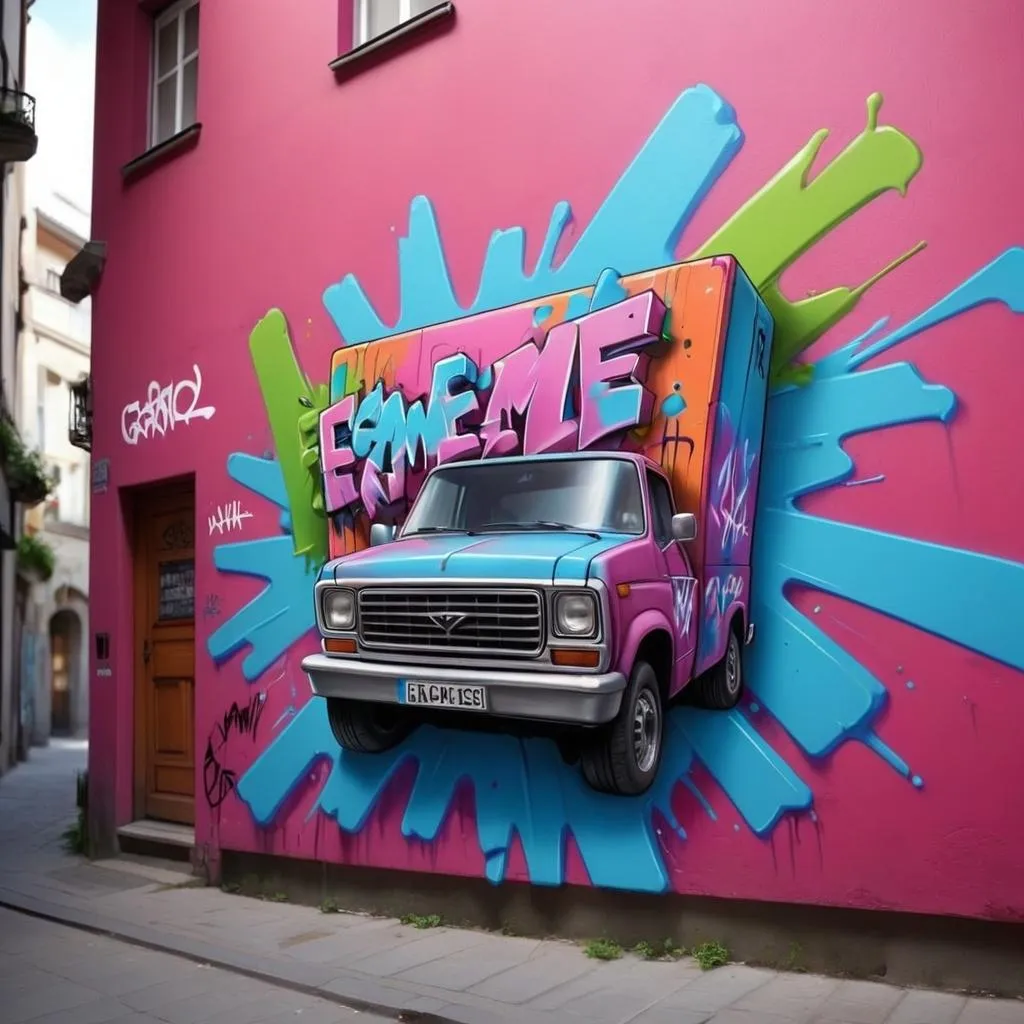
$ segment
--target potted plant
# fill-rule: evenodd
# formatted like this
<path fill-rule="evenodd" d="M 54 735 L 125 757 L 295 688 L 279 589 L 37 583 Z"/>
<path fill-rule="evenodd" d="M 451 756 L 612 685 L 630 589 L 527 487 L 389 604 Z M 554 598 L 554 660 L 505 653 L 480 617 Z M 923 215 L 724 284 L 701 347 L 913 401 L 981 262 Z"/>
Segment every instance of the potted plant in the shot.
<path fill-rule="evenodd" d="M 49 580 L 53 575 L 55 567 L 56 557 L 53 548 L 44 540 L 36 534 L 25 534 L 20 538 L 17 548 L 17 563 L 19 571 L 28 578 L 41 583 Z"/>
<path fill-rule="evenodd" d="M 47 470 L 41 454 L 27 448 L 12 423 L 7 418 L 0 418 L 0 458 L 12 500 L 31 507 L 46 499 L 55 486 L 55 478 Z"/>

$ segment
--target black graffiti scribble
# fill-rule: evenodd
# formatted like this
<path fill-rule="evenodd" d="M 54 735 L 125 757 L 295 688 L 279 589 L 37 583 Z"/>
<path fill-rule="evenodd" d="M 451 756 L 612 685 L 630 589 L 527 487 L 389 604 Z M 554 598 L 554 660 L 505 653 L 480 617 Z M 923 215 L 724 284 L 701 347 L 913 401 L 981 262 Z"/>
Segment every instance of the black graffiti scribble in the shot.
<path fill-rule="evenodd" d="M 193 545 L 194 539 L 194 530 L 191 524 L 184 520 L 179 520 L 172 523 L 165 528 L 161 536 L 161 551 L 190 549 Z"/>
<path fill-rule="evenodd" d="M 766 331 L 759 325 L 757 331 L 757 366 L 759 376 L 763 379 L 765 376 L 765 371 L 764 362 L 766 342 Z"/>
<path fill-rule="evenodd" d="M 208 804 L 212 810 L 219 807 L 230 793 L 234 791 L 237 781 L 237 772 L 223 763 L 223 756 L 228 739 L 233 735 L 250 737 L 255 743 L 259 722 L 265 707 L 265 693 L 258 693 L 242 706 L 233 702 L 220 721 L 216 721 L 208 738 L 204 759 L 204 788 Z"/>
<path fill-rule="evenodd" d="M 204 620 L 220 616 L 221 612 L 219 595 L 213 594 L 207 594 L 204 601 L 203 614 Z"/>

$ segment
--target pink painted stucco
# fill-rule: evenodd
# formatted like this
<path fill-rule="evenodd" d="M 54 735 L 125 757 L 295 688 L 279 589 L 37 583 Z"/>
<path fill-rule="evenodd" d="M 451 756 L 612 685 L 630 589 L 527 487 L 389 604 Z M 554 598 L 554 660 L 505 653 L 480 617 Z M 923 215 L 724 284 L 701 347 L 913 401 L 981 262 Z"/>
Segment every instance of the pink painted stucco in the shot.
<path fill-rule="evenodd" d="M 1013 0 L 930 6 L 881 0 L 828 4 L 787 0 L 729 15 L 723 5 L 622 0 L 457 0 L 454 22 L 338 78 L 326 66 L 338 53 L 340 0 L 307 0 L 288 17 L 279 0 L 216 0 L 201 7 L 200 137 L 193 148 L 126 184 L 120 169 L 144 150 L 149 65 L 148 14 L 127 0 L 99 0 L 93 231 L 109 253 L 93 309 L 94 459 L 109 459 L 109 488 L 92 503 L 91 629 L 110 635 L 110 676 L 91 663 L 90 801 L 102 829 L 133 820 L 132 589 L 126 489 L 194 472 L 196 493 L 196 842 L 209 849 L 254 850 L 403 869 L 481 875 L 485 870 L 472 793 L 461 785 L 439 834 L 430 841 L 403 835 L 402 822 L 416 769 L 404 764 L 354 835 L 312 808 L 328 767 L 320 760 L 270 826 L 260 826 L 236 793 L 212 810 L 203 797 L 203 747 L 227 707 L 268 690 L 257 741 L 229 753 L 239 776 L 269 743 L 288 707 L 308 700 L 298 661 L 317 646 L 308 634 L 251 684 L 242 677 L 244 650 L 216 665 L 205 649 L 211 631 L 260 592 L 262 580 L 217 572 L 212 553 L 219 542 L 280 535 L 280 509 L 237 485 L 225 470 L 230 453 L 271 454 L 275 445 L 249 351 L 248 334 L 272 306 L 285 311 L 300 364 L 314 382 L 325 381 L 340 338 L 321 301 L 326 287 L 355 272 L 386 324 L 399 319 L 398 241 L 407 231 L 410 199 L 425 194 L 436 211 L 457 298 L 469 306 L 492 230 L 523 224 L 529 265 L 536 259 L 554 203 L 572 201 L 567 248 L 681 91 L 706 82 L 734 108 L 746 141 L 686 228 L 681 250 L 691 251 L 782 168 L 820 127 L 832 130 L 812 175 L 863 129 L 865 96 L 884 94 L 883 117 L 919 144 L 924 164 L 905 195 L 882 194 L 810 250 L 781 279 L 790 298 L 860 282 L 923 238 L 928 247 L 871 290 L 806 356 L 812 362 L 859 336 L 883 316 L 903 325 L 1024 237 L 1024 197 L 1020 183 L 1023 8 Z M 813 811 L 755 833 L 698 761 L 689 778 L 715 811 L 712 818 L 684 785 L 671 795 L 685 841 L 667 828 L 659 841 L 671 888 L 690 893 L 1009 919 L 1024 918 L 1024 818 L 1015 784 L 1024 765 L 1018 724 L 1024 715 L 1024 675 L 1015 667 L 828 594 L 797 588 L 791 600 L 883 683 L 890 696 L 875 731 L 925 782 L 915 787 L 861 742 L 850 741 L 819 758 L 809 756 L 763 711 L 757 729 L 813 791 Z M 884 476 L 875 486 L 831 487 L 801 503 L 813 515 L 1024 563 L 1018 441 L 1024 319 L 994 302 L 942 323 L 877 360 L 911 362 L 922 379 L 955 392 L 958 412 L 948 424 L 914 423 L 849 438 L 844 445 L 861 478 Z M 194 364 L 202 373 L 200 404 L 216 412 L 128 445 L 122 434 L 122 410 L 149 390 L 191 378 Z M 1019 632 L 1011 609 L 950 579 L 949 607 Z M 211 536 L 207 517 L 240 497 L 253 515 L 234 536 Z M 570 839 L 564 878 L 586 884 L 593 875 Z M 505 878 L 531 878 L 518 839 L 512 838 Z M 205 596 L 218 596 L 221 618 L 203 619 Z"/>

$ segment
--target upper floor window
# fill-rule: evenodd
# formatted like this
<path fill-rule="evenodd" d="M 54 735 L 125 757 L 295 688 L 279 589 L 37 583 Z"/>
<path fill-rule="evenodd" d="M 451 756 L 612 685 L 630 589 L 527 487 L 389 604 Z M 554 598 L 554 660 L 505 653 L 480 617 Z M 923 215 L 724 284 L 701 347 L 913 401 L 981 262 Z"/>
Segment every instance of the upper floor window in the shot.
<path fill-rule="evenodd" d="M 355 14 L 354 41 L 357 47 L 425 13 L 435 7 L 439 6 L 439 0 L 355 0 L 354 7 Z"/>
<path fill-rule="evenodd" d="M 155 19 L 151 144 L 155 146 L 195 123 L 198 73 L 199 38 L 199 0 L 178 0 Z"/>
<path fill-rule="evenodd" d="M 46 270 L 46 282 L 45 286 L 47 290 L 56 294 L 60 294 L 60 289 L 61 273 L 56 269 L 49 266 Z"/>

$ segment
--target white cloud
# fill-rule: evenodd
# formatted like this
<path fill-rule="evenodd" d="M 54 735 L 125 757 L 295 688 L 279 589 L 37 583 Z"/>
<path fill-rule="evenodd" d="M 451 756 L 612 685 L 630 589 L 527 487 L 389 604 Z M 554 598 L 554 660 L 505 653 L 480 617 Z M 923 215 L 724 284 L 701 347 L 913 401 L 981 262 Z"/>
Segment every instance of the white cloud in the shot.
<path fill-rule="evenodd" d="M 36 97 L 36 128 L 39 139 L 37 154 L 26 166 L 26 176 L 29 202 L 46 210 L 65 222 L 69 220 L 67 205 L 53 198 L 54 194 L 64 197 L 82 210 L 89 211 L 91 207 L 93 130 L 95 80 L 95 33 L 66 34 L 40 16 L 41 3 L 33 7 L 26 40 L 26 90 Z M 68 223 L 71 228 L 80 229 L 78 224 Z"/>

